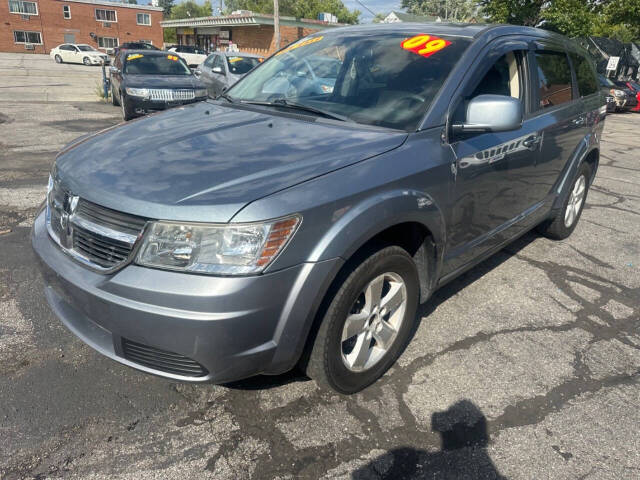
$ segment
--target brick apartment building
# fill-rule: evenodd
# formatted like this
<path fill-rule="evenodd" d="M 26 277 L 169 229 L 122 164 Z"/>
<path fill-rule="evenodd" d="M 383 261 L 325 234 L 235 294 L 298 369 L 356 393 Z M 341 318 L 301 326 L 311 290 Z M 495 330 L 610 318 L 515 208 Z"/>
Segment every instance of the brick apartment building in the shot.
<path fill-rule="evenodd" d="M 162 8 L 150 6 L 120 3 L 98 0 L 0 0 L 0 52 L 46 53 L 61 43 L 79 43 L 88 44 L 105 51 L 127 41 L 148 41 L 162 48 L 163 42 L 163 33 L 160 23 L 162 19 Z"/>
<path fill-rule="evenodd" d="M 275 44 L 273 20 L 273 15 L 255 13 L 244 11 L 242 13 L 223 16 L 202 17 L 163 21 L 161 25 L 166 29 L 176 29 L 178 44 L 191 45 L 196 45 L 205 50 L 212 51 L 225 48 L 230 42 L 236 45 L 240 51 L 268 55 L 275 51 Z M 342 25 L 337 23 L 330 23 L 326 21 L 280 16 L 280 43 L 282 47 L 316 31 Z"/>

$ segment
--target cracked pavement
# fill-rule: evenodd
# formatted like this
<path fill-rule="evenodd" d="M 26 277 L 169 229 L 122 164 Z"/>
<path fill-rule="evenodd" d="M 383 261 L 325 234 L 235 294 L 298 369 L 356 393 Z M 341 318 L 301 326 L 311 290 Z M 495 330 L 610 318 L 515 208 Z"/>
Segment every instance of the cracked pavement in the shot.
<path fill-rule="evenodd" d="M 436 293 L 421 309 L 422 320 L 412 341 L 396 365 L 381 380 L 363 392 L 347 397 L 319 390 L 314 383 L 293 373 L 278 377 L 260 377 L 224 386 L 179 384 L 140 373 L 100 356 L 67 331 L 47 308 L 28 235 L 36 208 L 44 197 L 47 175 L 56 151 L 76 136 L 119 122 L 119 109 L 99 103 L 33 102 L 2 99 L 0 111 L 0 478 L 152 479 L 156 478 L 275 479 L 310 478 L 334 479 L 469 478 L 637 479 L 640 475 L 640 170 L 638 160 L 640 114 L 609 115 L 603 137 L 600 167 L 578 227 L 568 241 L 554 242 L 530 233 Z"/>

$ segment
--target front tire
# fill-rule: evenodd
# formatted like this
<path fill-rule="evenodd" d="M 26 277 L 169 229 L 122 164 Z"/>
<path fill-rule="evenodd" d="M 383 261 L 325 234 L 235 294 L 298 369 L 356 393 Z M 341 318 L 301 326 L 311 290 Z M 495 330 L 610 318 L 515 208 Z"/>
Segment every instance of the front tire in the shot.
<path fill-rule="evenodd" d="M 542 224 L 538 227 L 538 231 L 546 237 L 556 240 L 563 240 L 570 236 L 578 222 L 586 201 L 591 175 L 591 170 L 589 164 L 583 163 L 580 167 L 570 186 L 567 197 L 564 201 L 563 206 L 553 217 Z"/>
<path fill-rule="evenodd" d="M 83 64 L 86 66 L 90 66 L 91 64 L 91 62 L 89 58 L 88 57 L 84 57 L 83 60 Z"/>
<path fill-rule="evenodd" d="M 54 60 L 59 64 L 63 63 L 63 61 L 60 55 L 57 54 L 54 56 Z"/>
<path fill-rule="evenodd" d="M 132 120 L 131 119 L 135 117 L 134 113 L 128 104 L 127 100 L 125 95 L 121 95 L 120 100 L 123 116 L 124 121 Z"/>
<path fill-rule="evenodd" d="M 414 329 L 420 289 L 417 268 L 411 256 L 401 247 L 391 246 L 379 250 L 354 267 L 337 290 L 323 317 L 305 366 L 305 373 L 317 382 L 319 386 L 347 394 L 358 392 L 373 383 L 387 371 L 402 352 Z"/>
<path fill-rule="evenodd" d="M 112 105 L 116 106 L 120 106 L 120 102 L 117 100 L 114 87 L 113 88 L 113 84 L 111 87 L 111 97 Z"/>

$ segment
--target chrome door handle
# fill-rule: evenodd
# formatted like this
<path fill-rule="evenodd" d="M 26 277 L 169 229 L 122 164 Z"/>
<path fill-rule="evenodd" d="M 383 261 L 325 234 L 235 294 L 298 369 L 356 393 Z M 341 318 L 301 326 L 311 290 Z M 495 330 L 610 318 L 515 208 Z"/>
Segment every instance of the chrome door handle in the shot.
<path fill-rule="evenodd" d="M 580 126 L 585 124 L 585 118 L 581 116 L 576 119 L 573 120 L 572 123 L 577 126 Z"/>
<path fill-rule="evenodd" d="M 538 144 L 540 140 L 540 136 L 530 136 L 522 142 L 522 145 L 526 147 L 528 149 L 532 151 L 536 149 Z"/>

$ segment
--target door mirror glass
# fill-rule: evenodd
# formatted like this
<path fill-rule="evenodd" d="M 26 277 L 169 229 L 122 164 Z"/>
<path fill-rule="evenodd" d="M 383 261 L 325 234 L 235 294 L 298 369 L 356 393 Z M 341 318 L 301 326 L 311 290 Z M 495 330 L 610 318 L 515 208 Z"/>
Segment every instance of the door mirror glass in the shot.
<path fill-rule="evenodd" d="M 212 68 L 212 72 L 220 74 L 224 74 L 224 73 L 221 67 L 217 66 L 215 66 Z"/>
<path fill-rule="evenodd" d="M 464 123 L 451 125 L 454 132 L 497 132 L 515 130 L 521 127 L 523 118 L 523 110 L 521 100 L 509 96 L 486 94 L 488 95 L 479 95 L 468 102 L 466 109 L 466 114 Z"/>

